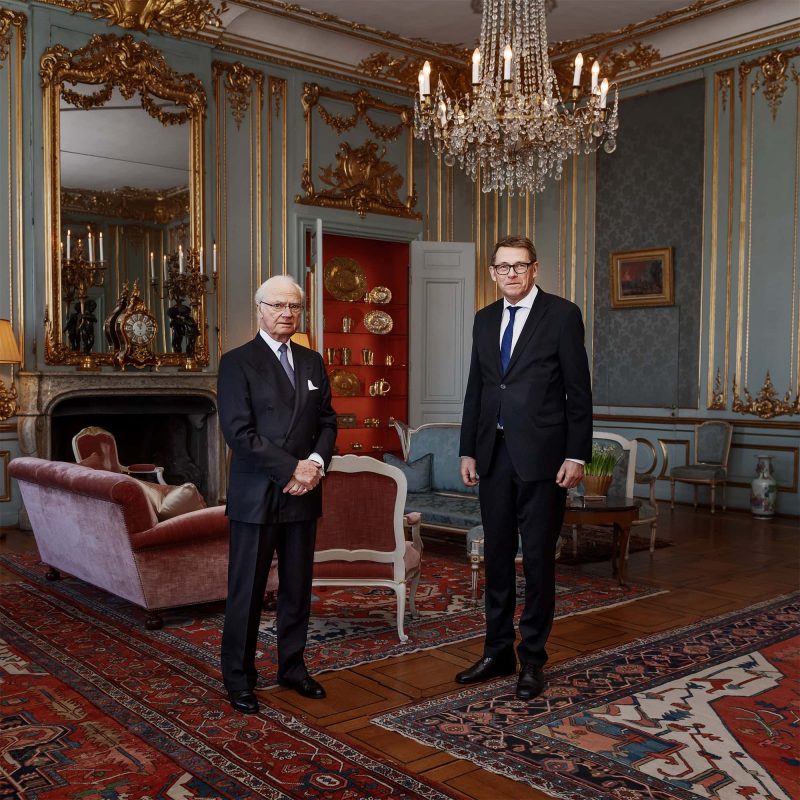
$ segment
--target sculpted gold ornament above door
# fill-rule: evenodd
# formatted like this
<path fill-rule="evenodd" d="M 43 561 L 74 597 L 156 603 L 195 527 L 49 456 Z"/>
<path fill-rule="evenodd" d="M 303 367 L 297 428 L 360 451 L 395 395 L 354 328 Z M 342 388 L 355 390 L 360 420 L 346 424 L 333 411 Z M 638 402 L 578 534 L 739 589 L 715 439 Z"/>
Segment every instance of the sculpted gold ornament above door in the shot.
<path fill-rule="evenodd" d="M 152 312 L 154 335 L 149 345 L 161 365 L 196 369 L 209 364 L 205 303 L 209 274 L 217 264 L 203 254 L 203 123 L 207 99 L 201 81 L 193 75 L 174 72 L 157 49 L 128 35 L 93 35 L 85 47 L 72 51 L 60 45 L 49 48 L 41 58 L 40 71 L 44 91 L 46 228 L 48 232 L 45 358 L 48 364 L 73 364 L 87 370 L 108 365 L 125 366 L 125 359 L 119 359 L 122 342 L 112 325 L 105 325 L 124 288 L 138 282 L 143 305 Z M 191 355 L 182 351 L 182 337 L 168 336 L 175 319 L 173 304 L 181 310 L 180 325 L 196 332 Z M 175 275 L 180 274 L 184 295 L 175 298 Z"/>

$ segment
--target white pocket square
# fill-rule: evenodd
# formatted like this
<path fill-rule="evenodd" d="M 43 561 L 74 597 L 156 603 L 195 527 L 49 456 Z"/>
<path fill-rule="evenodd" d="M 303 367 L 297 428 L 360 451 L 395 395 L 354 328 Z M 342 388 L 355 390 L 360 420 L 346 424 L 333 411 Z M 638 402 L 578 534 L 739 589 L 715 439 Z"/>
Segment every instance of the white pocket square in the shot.
<path fill-rule="evenodd" d="M 308 390 L 310 391 L 319 389 L 319 387 L 315 386 L 312 381 L 308 378 Z"/>

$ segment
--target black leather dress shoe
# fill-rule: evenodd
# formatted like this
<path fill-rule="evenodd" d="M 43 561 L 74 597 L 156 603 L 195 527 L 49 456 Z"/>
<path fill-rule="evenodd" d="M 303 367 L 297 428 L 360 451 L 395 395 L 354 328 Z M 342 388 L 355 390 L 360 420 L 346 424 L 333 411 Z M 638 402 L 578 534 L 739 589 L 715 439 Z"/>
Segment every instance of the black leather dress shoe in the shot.
<path fill-rule="evenodd" d="M 259 706 L 258 701 L 253 691 L 245 689 L 245 690 L 232 691 L 228 693 L 230 702 L 233 709 L 243 714 L 253 714 L 259 712 Z"/>
<path fill-rule="evenodd" d="M 313 699 L 322 699 L 326 697 L 326 693 L 323 687 L 309 675 L 299 680 L 279 679 L 279 684 L 284 687 L 292 689 L 302 696 Z"/>
<path fill-rule="evenodd" d="M 543 670 L 541 666 L 533 665 L 523 665 L 520 670 L 516 691 L 516 697 L 525 700 L 534 698 L 540 695 L 544 689 L 544 681 Z"/>
<path fill-rule="evenodd" d="M 482 682 L 497 677 L 510 675 L 516 671 L 516 660 L 513 656 L 492 657 L 484 656 L 471 667 L 457 674 L 455 678 L 456 682 L 463 684 L 468 684 Z"/>

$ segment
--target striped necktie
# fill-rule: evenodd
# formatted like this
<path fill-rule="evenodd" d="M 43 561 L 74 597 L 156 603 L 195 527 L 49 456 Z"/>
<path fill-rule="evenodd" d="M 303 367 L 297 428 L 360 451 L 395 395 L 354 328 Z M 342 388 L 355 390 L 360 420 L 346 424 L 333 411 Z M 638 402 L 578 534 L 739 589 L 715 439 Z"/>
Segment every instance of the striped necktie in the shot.
<path fill-rule="evenodd" d="M 288 347 L 286 343 L 282 343 L 278 349 L 280 356 L 280 363 L 291 383 L 293 388 L 295 387 L 295 374 L 293 369 L 288 360 Z"/>

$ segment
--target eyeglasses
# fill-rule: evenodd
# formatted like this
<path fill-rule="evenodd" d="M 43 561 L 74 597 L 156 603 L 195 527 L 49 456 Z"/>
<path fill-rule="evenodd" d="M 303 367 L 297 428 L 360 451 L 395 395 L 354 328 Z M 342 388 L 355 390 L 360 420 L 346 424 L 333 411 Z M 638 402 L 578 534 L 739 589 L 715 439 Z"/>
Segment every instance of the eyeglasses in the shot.
<path fill-rule="evenodd" d="M 287 309 L 294 314 L 300 313 L 303 307 L 301 303 L 287 302 L 275 302 L 259 301 L 259 303 L 268 307 L 279 313 Z"/>
<path fill-rule="evenodd" d="M 533 261 L 528 262 L 519 262 L 512 264 L 503 263 L 495 265 L 490 265 L 495 272 L 500 275 L 507 275 L 513 269 L 514 273 L 519 274 L 523 274 L 527 272 L 531 264 L 536 263 Z"/>

